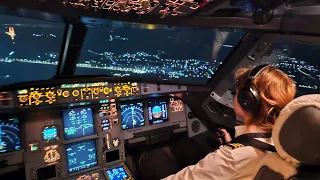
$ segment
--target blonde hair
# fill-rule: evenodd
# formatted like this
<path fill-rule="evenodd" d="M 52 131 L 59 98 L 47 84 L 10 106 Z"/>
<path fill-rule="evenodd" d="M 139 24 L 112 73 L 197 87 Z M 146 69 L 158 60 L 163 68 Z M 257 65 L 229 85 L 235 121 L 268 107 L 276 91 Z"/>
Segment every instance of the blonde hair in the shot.
<path fill-rule="evenodd" d="M 262 129 L 267 131 L 271 131 L 275 122 L 277 118 L 277 114 L 291 101 L 294 99 L 296 92 L 295 82 L 286 74 L 278 68 L 271 66 L 267 66 L 252 82 L 259 92 L 261 97 L 261 106 L 260 111 L 255 113 L 249 120 L 248 125 L 257 125 Z M 237 71 L 235 76 L 237 83 L 236 89 L 238 91 L 243 88 L 247 79 L 248 75 L 254 67 L 250 66 L 248 67 L 242 68 Z"/>

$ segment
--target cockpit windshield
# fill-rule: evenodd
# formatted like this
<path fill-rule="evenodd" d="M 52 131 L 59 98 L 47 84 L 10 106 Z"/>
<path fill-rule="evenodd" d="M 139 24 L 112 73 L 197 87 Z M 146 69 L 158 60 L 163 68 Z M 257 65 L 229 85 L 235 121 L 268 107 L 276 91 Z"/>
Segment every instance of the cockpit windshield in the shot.
<path fill-rule="evenodd" d="M 291 41 L 280 41 L 273 44 L 265 53 L 262 57 L 262 63 L 269 63 L 279 68 L 286 73 L 295 80 L 297 88 L 297 96 L 308 94 L 316 94 L 320 93 L 320 83 L 319 58 L 320 45 L 302 43 Z"/>
<path fill-rule="evenodd" d="M 88 27 L 88 31 L 77 66 L 75 75 L 103 75 L 119 77 L 129 76 L 146 79 L 161 80 L 173 80 L 191 83 L 207 83 L 211 77 L 234 48 L 240 41 L 245 33 L 237 29 L 210 29 L 190 27 L 170 27 L 162 25 L 157 25 L 117 22 L 113 21 L 109 21 L 101 27 Z"/>
<path fill-rule="evenodd" d="M 0 85 L 3 85 L 21 82 L 49 79 L 56 74 L 63 37 L 64 29 L 65 29 L 64 24 L 51 22 L 4 15 L 0 15 L 0 24 L 1 28 L 0 39 Z"/>

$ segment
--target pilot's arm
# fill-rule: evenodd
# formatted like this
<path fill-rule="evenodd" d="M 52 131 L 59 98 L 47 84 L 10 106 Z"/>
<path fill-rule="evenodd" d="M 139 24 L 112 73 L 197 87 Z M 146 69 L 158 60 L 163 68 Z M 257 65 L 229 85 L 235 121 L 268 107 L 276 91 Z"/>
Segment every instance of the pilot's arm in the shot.
<path fill-rule="evenodd" d="M 169 176 L 162 180 L 228 180 L 233 179 L 237 172 L 235 159 L 234 156 L 233 150 L 224 146 L 214 152 L 209 154 L 195 165 L 189 166 L 183 169 L 176 174 Z"/>

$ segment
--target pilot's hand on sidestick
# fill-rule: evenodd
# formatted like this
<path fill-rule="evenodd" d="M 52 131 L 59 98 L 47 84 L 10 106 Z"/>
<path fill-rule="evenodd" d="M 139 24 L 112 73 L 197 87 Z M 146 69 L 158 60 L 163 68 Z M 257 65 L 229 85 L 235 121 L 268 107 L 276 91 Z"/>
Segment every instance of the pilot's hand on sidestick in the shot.
<path fill-rule="evenodd" d="M 228 142 L 232 141 L 232 137 L 231 136 L 227 131 L 226 129 L 220 129 L 221 131 L 224 135 L 224 139 L 226 143 L 230 143 Z"/>

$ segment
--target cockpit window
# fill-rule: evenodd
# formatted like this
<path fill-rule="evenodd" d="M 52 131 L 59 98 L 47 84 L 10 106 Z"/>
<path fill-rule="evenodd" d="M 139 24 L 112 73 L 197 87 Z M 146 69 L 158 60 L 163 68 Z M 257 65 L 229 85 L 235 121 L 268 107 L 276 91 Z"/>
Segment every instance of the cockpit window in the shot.
<path fill-rule="evenodd" d="M 240 41 L 245 33 L 243 31 L 235 29 L 212 29 L 184 27 L 171 27 L 160 25 L 141 24 L 110 21 L 101 27 L 88 27 L 88 31 L 76 69 L 76 75 L 102 75 L 121 77 L 128 76 L 146 79 L 161 80 L 173 80 L 194 83 L 207 83 L 211 77 L 234 48 Z"/>
<path fill-rule="evenodd" d="M 64 28 L 64 24 L 53 23 L 51 22 L 4 15 L 0 15 L 0 24 L 1 28 L 0 39 L 0 85 L 22 82 L 48 79 L 52 77 L 56 74 L 57 65 L 59 60 L 59 54 L 63 38 Z"/>
<path fill-rule="evenodd" d="M 263 62 L 272 64 L 278 67 L 286 73 L 292 78 L 296 81 L 297 90 L 297 96 L 308 94 L 315 94 L 320 93 L 320 59 L 320 45 L 307 44 L 290 41 L 280 41 L 273 44 L 262 57 Z"/>

